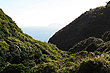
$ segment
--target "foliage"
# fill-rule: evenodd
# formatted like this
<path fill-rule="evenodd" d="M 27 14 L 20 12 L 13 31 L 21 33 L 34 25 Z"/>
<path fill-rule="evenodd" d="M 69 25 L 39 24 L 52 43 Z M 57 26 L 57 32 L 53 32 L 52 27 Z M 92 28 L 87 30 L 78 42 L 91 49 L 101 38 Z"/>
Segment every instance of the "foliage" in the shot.
<path fill-rule="evenodd" d="M 26 34 L 23 33 L 23 32 L 10 17 L 3 12 L 1 8 L 0 11 L 0 71 L 1 71 L 5 72 L 3 71 L 8 68 L 7 72 L 9 70 L 11 70 L 11 67 L 15 67 L 17 64 L 17 68 L 20 63 L 24 66 L 29 68 L 30 69 L 36 67 L 38 64 L 40 68 L 40 63 L 41 65 L 46 63 L 47 65 L 44 66 L 48 67 L 48 62 L 51 62 L 62 58 L 67 56 L 65 55 L 68 55 L 67 52 L 64 52 L 60 50 L 54 45 L 49 43 L 43 42 L 36 40 L 35 40 L 30 36 Z M 7 62 L 11 64 L 8 66 Z M 52 64 L 53 67 L 55 65 L 53 64 Z M 49 63 L 50 67 L 51 65 L 50 63 Z M 12 69 L 15 70 L 17 69 Z"/>
<path fill-rule="evenodd" d="M 87 48 L 88 47 L 90 48 L 90 46 L 93 46 L 94 45 L 95 48 L 94 48 L 94 52 L 96 49 L 97 47 L 96 44 L 100 44 L 103 43 L 103 40 L 99 38 L 95 38 L 95 37 L 90 37 L 82 41 L 79 42 L 78 44 L 76 44 L 76 45 L 69 49 L 70 52 L 75 53 L 76 52 L 82 51 L 82 50 L 89 51 Z M 95 43 L 97 43 L 95 44 Z M 92 47 L 91 47 L 92 48 Z M 86 48 L 86 49 L 85 48 Z M 92 50 L 92 49 L 91 49 Z"/>
<path fill-rule="evenodd" d="M 77 64 L 71 67 L 66 67 L 58 70 L 58 73 L 109 73 L 110 71 L 110 62 L 106 61 L 105 59 L 97 58 L 92 59 L 88 58 L 89 59 L 86 59 L 81 62 L 80 62 Z"/>
<path fill-rule="evenodd" d="M 97 47 L 97 44 L 93 42 L 94 43 L 91 43 L 84 49 L 89 52 L 93 52 L 96 51 Z"/>
<path fill-rule="evenodd" d="M 47 63 L 46 63 L 38 65 L 34 68 L 33 69 L 33 73 L 51 73 L 49 72 L 53 73 L 51 72 L 55 73 L 58 68 L 56 68 L 58 67 L 53 64 L 55 63 L 49 63 L 51 62 Z"/>
<path fill-rule="evenodd" d="M 22 64 L 11 64 L 7 66 L 0 72 L 1 73 L 30 73 L 30 69 L 27 67 L 26 67 Z"/>
<path fill-rule="evenodd" d="M 110 31 L 107 31 L 102 35 L 102 39 L 105 41 L 110 41 Z"/>
<path fill-rule="evenodd" d="M 91 72 L 98 73 L 109 73 L 110 71 L 110 66 L 109 68 L 110 64 L 108 61 L 107 61 L 103 59 L 95 58 L 96 59 L 92 59 L 84 61 L 81 63 L 79 68 L 78 73 L 86 73 L 90 72 L 93 73 Z"/>
<path fill-rule="evenodd" d="M 23 33 L 23 32 L 10 17 L 3 12 L 1 8 L 0 10 L 0 73 L 53 73 L 89 73 L 87 72 L 96 73 L 110 73 L 110 43 L 109 39 L 104 42 L 102 39 L 93 37 L 90 37 L 82 41 L 81 41 L 70 49 L 69 51 L 63 51 L 58 49 L 54 44 L 43 42 L 36 40 L 35 40 L 30 36 L 27 34 Z M 106 16 L 105 11 L 104 13 L 102 8 L 102 12 L 97 15 L 99 17 Z M 105 33 L 103 36 L 104 39 L 109 36 L 108 32 L 107 35 Z M 104 10 L 109 11 L 109 9 L 107 6 Z M 96 20 L 99 20 L 103 18 L 100 18 Z"/>

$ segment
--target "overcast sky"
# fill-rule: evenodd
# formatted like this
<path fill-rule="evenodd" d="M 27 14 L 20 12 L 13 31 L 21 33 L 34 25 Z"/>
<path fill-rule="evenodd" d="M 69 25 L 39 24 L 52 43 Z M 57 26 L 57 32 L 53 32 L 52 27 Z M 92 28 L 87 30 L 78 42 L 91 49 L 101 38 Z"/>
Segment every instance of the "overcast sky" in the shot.
<path fill-rule="evenodd" d="M 86 11 L 87 11 L 91 8 L 95 8 L 97 7 L 106 5 L 106 2 L 110 1 L 108 0 L 0 0 L 0 8 L 2 8 L 4 12 L 8 15 L 16 22 L 19 27 L 28 26 L 47 26 L 51 24 L 55 24 L 55 23 L 67 25 L 68 24 L 76 18 Z"/>

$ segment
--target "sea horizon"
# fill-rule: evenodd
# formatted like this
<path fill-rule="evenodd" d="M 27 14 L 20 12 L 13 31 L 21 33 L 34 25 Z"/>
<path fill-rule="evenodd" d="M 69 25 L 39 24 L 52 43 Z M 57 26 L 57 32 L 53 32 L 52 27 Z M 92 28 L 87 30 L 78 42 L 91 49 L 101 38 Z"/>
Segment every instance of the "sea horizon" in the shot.
<path fill-rule="evenodd" d="M 56 27 L 42 26 L 24 26 L 20 28 L 22 29 L 22 31 L 27 34 L 33 37 L 33 39 L 44 42 L 48 42 L 49 38 L 51 38 L 57 31 L 61 29 L 61 27 Z"/>

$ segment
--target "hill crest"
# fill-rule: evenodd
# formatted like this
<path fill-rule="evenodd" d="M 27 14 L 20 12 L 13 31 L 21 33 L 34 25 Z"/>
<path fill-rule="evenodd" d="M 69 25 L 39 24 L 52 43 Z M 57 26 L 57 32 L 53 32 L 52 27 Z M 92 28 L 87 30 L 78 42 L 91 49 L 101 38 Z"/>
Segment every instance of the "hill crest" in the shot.
<path fill-rule="evenodd" d="M 56 45 L 57 45 L 58 48 L 62 50 L 66 50 L 70 49 L 74 45 L 83 40 L 88 38 L 89 37 L 94 37 L 101 38 L 101 37 L 105 32 L 110 30 L 110 24 L 108 23 L 110 23 L 109 19 L 110 21 L 110 16 L 109 11 L 110 13 L 110 7 L 108 3 L 106 6 L 104 6 L 98 7 L 94 9 L 89 9 L 91 10 L 87 11 L 81 15 L 69 24 L 57 32 L 50 38 L 48 42 L 50 42 Z"/>

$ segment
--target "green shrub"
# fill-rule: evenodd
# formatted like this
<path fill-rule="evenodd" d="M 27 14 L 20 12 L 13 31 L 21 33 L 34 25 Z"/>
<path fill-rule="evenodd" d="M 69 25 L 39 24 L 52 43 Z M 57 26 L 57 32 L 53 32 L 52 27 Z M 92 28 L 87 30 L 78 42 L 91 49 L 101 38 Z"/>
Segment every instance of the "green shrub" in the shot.
<path fill-rule="evenodd" d="M 89 52 L 93 52 L 97 50 L 97 44 L 93 42 L 94 43 L 91 43 L 84 49 Z"/>
<path fill-rule="evenodd" d="M 58 70 L 57 69 L 57 73 L 77 73 L 78 69 L 78 65 L 74 65 L 70 67 L 65 67 Z"/>
<path fill-rule="evenodd" d="M 57 65 L 56 67 L 53 63 L 49 62 L 49 63 L 40 64 L 38 65 L 34 68 L 33 69 L 33 73 L 51 73 L 49 72 L 53 73 L 51 72 L 55 73 L 58 68 L 57 69 Z"/>
<path fill-rule="evenodd" d="M 94 46 L 95 47 L 95 45 L 96 44 L 90 44 L 92 43 L 100 44 L 104 42 L 102 39 L 93 37 L 90 37 L 86 39 L 82 41 L 81 41 L 77 44 L 68 50 L 73 53 L 74 53 L 85 50 L 85 49 L 89 44 L 94 45 Z M 88 51 L 93 51 L 93 49 L 88 49 Z M 96 48 L 93 48 L 95 49 L 96 49 Z M 91 45 L 91 47 L 92 47 L 92 46 Z"/>
<path fill-rule="evenodd" d="M 0 72 L 1 73 L 30 73 L 30 69 L 27 67 L 26 67 L 22 64 L 11 64 L 7 66 Z"/>
<path fill-rule="evenodd" d="M 110 62 L 107 62 L 107 61 L 103 59 L 96 58 L 94 59 L 86 60 L 81 63 L 79 68 L 78 73 L 94 73 L 92 72 L 97 73 L 109 73 L 110 71 Z"/>
<path fill-rule="evenodd" d="M 107 31 L 102 35 L 102 39 L 105 41 L 110 41 L 110 31 Z"/>
<path fill-rule="evenodd" d="M 105 60 L 106 59 L 96 58 L 92 59 L 88 58 L 86 59 L 85 59 L 81 62 L 77 62 L 77 64 L 72 65 L 74 66 L 69 67 L 65 67 L 61 69 L 60 69 L 56 72 L 61 73 L 110 73 L 110 62 Z"/>

